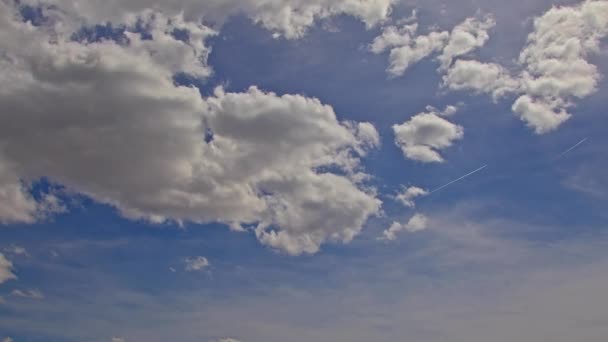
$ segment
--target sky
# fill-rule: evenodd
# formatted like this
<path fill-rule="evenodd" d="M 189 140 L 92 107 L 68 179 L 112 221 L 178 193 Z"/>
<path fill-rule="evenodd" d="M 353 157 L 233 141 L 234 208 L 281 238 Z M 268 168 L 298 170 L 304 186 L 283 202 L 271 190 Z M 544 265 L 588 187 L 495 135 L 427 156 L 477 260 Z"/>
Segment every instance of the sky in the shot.
<path fill-rule="evenodd" d="M 162 342 L 167 341 L 202 342 L 353 342 L 390 341 L 423 342 L 604 341 L 608 335 L 608 145 L 605 97 L 608 93 L 608 1 L 386 0 L 144 0 L 118 1 L 42 0 L 0 0 L 0 342 Z"/>

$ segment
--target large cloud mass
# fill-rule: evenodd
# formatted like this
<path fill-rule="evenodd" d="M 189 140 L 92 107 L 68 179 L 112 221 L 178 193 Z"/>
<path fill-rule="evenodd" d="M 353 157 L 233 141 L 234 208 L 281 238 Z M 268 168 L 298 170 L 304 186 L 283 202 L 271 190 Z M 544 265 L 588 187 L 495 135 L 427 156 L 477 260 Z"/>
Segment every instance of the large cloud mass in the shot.
<path fill-rule="evenodd" d="M 38 28 L 24 22 L 15 7 L 5 0 L 0 5 L 0 104 L 0 197 L 11 199 L 11 205 L 0 204 L 0 220 L 32 222 L 47 207 L 32 199 L 24 188 L 26 183 L 43 177 L 101 202 L 115 206 L 126 217 L 156 221 L 224 222 L 237 229 L 246 224 L 256 225 L 256 234 L 262 242 L 293 254 L 316 251 L 325 240 L 349 242 L 361 229 L 368 217 L 377 213 L 380 205 L 372 189 L 365 188 L 360 182 L 366 176 L 360 172 L 359 158 L 380 142 L 375 128 L 369 123 L 339 122 L 332 108 L 315 99 L 297 95 L 279 95 L 253 87 L 242 93 L 231 93 L 218 88 L 212 96 L 203 99 L 196 88 L 175 85 L 173 78 L 176 71 L 201 76 L 207 74 L 204 38 L 213 32 L 200 24 L 187 23 L 183 16 L 144 12 L 136 20 L 139 26 L 147 27 L 151 39 L 144 39 L 126 23 L 125 40 L 76 41 L 59 19 L 49 20 Z M 172 35 L 173 29 L 190 31 L 189 39 L 179 40 Z"/>
<path fill-rule="evenodd" d="M 131 0 L 127 1 L 113 0 L 23 0 L 22 3 L 37 6 L 41 5 L 47 8 L 58 7 L 71 18 L 80 24 L 87 24 L 105 22 L 121 23 L 131 20 L 138 14 L 145 10 L 152 9 L 170 16 L 176 16 L 183 13 L 190 21 L 198 22 L 202 19 L 209 22 L 221 23 L 231 16 L 243 14 L 255 22 L 276 33 L 290 39 L 301 37 L 316 20 L 342 14 L 353 16 L 360 19 L 369 27 L 383 21 L 389 16 L 394 0 L 271 0 L 177 0 L 169 1 L 147 0 Z"/>

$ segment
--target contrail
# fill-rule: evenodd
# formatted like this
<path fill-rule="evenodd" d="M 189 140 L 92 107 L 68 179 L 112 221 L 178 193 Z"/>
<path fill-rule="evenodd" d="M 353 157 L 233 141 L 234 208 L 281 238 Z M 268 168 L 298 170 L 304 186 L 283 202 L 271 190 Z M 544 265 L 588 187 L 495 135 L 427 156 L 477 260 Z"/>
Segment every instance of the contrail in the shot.
<path fill-rule="evenodd" d="M 487 164 L 463 176 L 444 185 L 430 192 L 429 195 L 441 190 L 451 185 L 468 177 L 486 168 L 488 166 Z"/>
<path fill-rule="evenodd" d="M 563 152 L 557 157 L 560 158 L 562 157 L 576 148 L 582 144 L 589 139 L 587 138 L 585 138 L 583 139 L 574 145 Z"/>

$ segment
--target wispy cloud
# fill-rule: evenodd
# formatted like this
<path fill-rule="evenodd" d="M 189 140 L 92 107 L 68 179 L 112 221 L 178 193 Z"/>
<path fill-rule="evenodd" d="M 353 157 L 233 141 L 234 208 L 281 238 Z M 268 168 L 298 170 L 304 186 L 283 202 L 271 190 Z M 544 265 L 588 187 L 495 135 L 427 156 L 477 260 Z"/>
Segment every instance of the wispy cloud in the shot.
<path fill-rule="evenodd" d="M 201 271 L 210 266 L 210 264 L 207 258 L 202 256 L 199 256 L 195 257 L 189 257 L 185 259 L 184 260 L 185 266 L 185 270 L 189 272 Z"/>
<path fill-rule="evenodd" d="M 23 298 L 30 299 L 40 300 L 45 298 L 44 294 L 41 291 L 37 290 L 26 290 L 16 289 L 11 292 L 11 296 Z"/>

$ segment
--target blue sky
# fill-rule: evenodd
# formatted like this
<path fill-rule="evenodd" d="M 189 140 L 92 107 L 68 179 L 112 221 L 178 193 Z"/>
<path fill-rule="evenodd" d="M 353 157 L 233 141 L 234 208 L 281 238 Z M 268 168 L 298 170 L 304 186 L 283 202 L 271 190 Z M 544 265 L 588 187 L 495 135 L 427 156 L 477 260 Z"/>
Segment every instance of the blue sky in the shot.
<path fill-rule="evenodd" d="M 362 342 L 388 340 L 420 342 L 603 341 L 608 334 L 607 275 L 608 168 L 605 108 L 607 58 L 608 2 L 604 0 L 503 2 L 499 1 L 317 0 L 309 2 L 281 0 L 265 6 L 258 0 L 97 3 L 76 0 L 0 1 L 0 206 L 0 337 L 3 341 L 57 341 Z M 438 188 L 485 165 L 483 169 L 434 193 Z M 407 188 L 421 191 L 408 198 Z"/>

